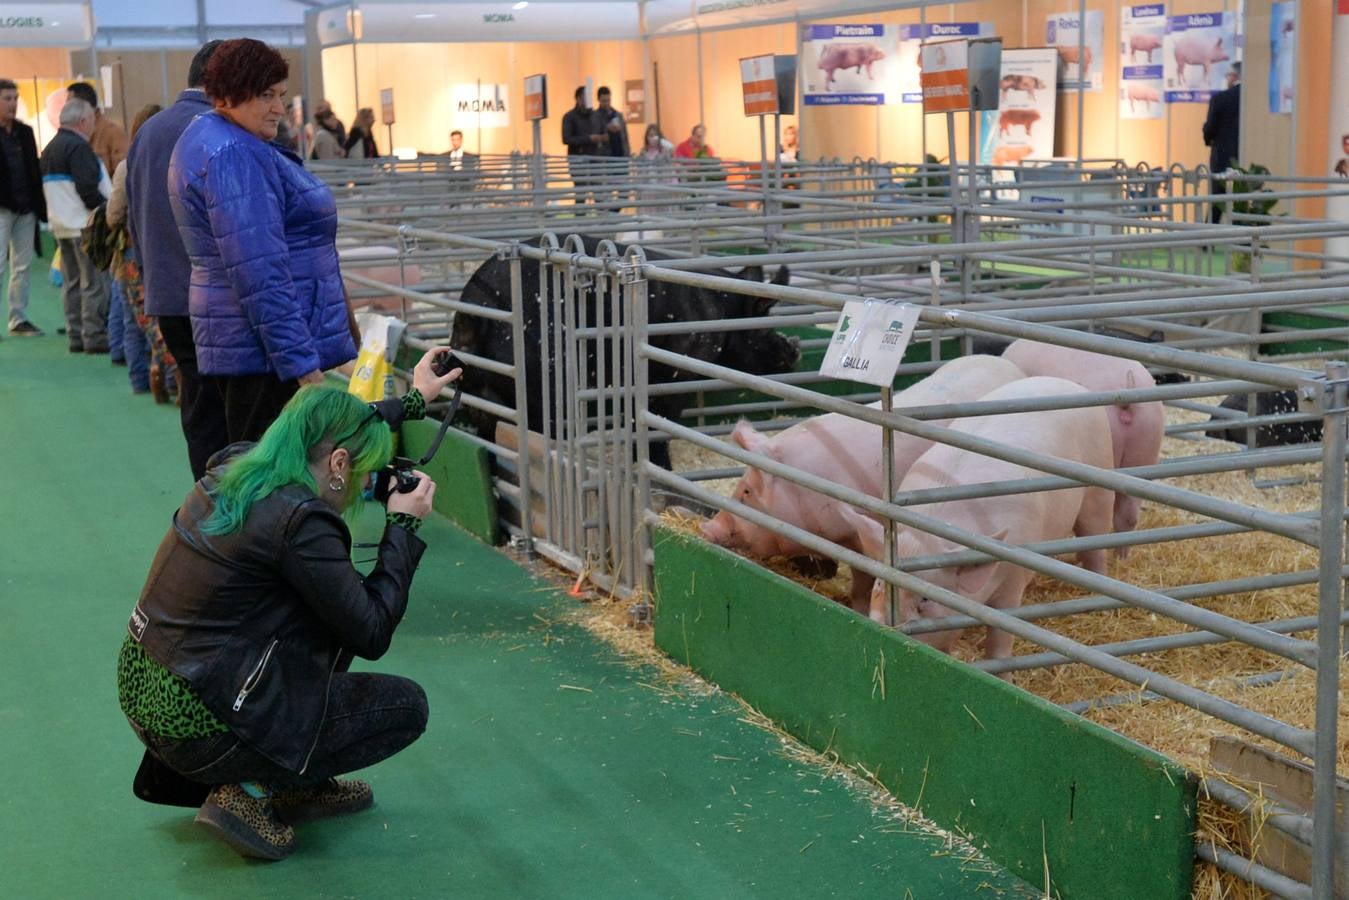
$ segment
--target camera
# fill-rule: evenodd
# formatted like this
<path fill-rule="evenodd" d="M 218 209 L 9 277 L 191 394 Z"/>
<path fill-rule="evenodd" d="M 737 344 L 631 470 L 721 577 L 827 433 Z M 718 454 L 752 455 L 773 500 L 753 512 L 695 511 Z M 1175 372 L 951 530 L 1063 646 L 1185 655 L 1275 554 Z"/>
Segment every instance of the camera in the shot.
<path fill-rule="evenodd" d="M 417 467 L 426 464 L 434 457 L 449 426 L 459 408 L 462 394 L 462 384 L 458 384 L 449 409 L 446 414 L 440 429 L 424 457 L 420 461 L 397 456 L 385 467 L 374 475 L 373 496 L 380 504 L 386 504 L 392 493 L 409 493 L 415 490 L 421 479 L 412 471 Z M 442 377 L 457 368 L 465 368 L 464 364 L 453 352 L 443 351 L 432 358 L 431 369 L 436 375 Z"/>

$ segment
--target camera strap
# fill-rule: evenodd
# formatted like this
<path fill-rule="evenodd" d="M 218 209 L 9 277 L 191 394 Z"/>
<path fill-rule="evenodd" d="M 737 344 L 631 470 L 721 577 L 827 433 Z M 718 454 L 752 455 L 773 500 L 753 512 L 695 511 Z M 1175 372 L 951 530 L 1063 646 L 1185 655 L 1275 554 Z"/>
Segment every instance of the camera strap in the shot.
<path fill-rule="evenodd" d="M 461 405 L 463 388 L 461 379 L 456 385 L 448 410 L 444 416 L 441 425 L 424 456 L 414 463 L 415 467 L 425 465 L 433 459 Z"/>

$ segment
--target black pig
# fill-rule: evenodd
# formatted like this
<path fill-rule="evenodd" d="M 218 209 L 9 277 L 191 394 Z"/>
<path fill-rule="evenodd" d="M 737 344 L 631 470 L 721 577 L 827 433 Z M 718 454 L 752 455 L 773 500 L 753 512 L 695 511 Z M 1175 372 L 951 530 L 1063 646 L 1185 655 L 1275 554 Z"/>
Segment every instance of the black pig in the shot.
<path fill-rule="evenodd" d="M 1261 425 L 1256 427 L 1256 447 L 1263 447 L 1292 444 L 1321 442 L 1322 436 L 1322 422 L 1318 420 Z M 1257 392 L 1256 415 L 1263 416 L 1300 412 L 1295 392 L 1291 390 Z M 1235 424 L 1230 428 L 1208 431 L 1210 437 L 1245 445 L 1247 438 L 1247 428 Z M 1220 405 L 1224 408 L 1245 412 L 1247 408 L 1247 394 L 1229 395 Z"/>
<path fill-rule="evenodd" d="M 798 341 L 768 328 L 732 331 L 697 331 L 653 336 L 652 344 L 662 349 L 753 374 L 766 375 L 791 371 L 800 357 Z M 647 292 L 648 321 L 654 324 L 767 316 L 775 301 L 735 293 L 650 281 Z M 539 265 L 535 260 L 521 261 L 522 295 L 525 303 L 526 383 L 530 430 L 542 431 L 543 377 L 540 352 Z M 460 313 L 455 316 L 451 340 L 453 347 L 509 365 L 513 360 L 512 324 Z M 469 279 L 460 297 L 463 302 L 504 310 L 511 308 L 510 262 L 493 257 L 482 264 Z M 463 378 L 465 391 L 507 407 L 516 406 L 513 379 L 469 366 Z M 662 364 L 650 363 L 648 371 L 650 383 L 686 381 L 699 376 Z M 687 398 L 669 396 L 651 398 L 651 412 L 676 420 Z M 492 440 L 497 420 L 478 411 L 469 411 L 481 437 Z M 652 462 L 671 469 L 668 442 L 653 442 L 649 450 Z M 762 282 L 762 267 L 748 267 L 737 272 L 719 271 L 714 274 Z M 592 385 L 597 378 L 596 345 L 592 340 L 586 350 L 587 379 Z M 596 323 L 596 297 L 593 288 L 584 289 L 585 322 Z M 597 254 L 599 238 L 583 237 L 585 254 Z M 773 279 L 773 284 L 786 284 L 790 273 L 784 265 Z M 670 258 L 648 250 L 649 260 Z M 547 346 L 552 357 L 553 336 L 550 328 Z M 603 310 L 606 322 L 610 309 L 606 297 Z M 616 246 L 621 256 L 628 248 Z M 526 243 L 538 247 L 538 239 Z"/>

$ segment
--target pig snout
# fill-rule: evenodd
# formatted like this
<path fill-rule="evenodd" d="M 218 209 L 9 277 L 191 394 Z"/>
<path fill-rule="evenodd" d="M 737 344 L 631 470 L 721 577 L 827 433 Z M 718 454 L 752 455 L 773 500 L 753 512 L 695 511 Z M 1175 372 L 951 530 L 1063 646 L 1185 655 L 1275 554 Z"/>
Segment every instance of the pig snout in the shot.
<path fill-rule="evenodd" d="M 733 533 L 733 523 L 731 514 L 723 510 L 711 519 L 701 523 L 699 529 L 705 539 L 719 546 L 727 546 Z"/>

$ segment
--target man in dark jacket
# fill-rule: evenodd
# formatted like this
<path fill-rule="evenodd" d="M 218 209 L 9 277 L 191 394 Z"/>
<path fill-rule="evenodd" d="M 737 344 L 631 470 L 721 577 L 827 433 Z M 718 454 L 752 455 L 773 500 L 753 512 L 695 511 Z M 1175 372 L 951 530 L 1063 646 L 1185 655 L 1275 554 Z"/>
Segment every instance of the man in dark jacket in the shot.
<path fill-rule="evenodd" d="M 624 115 L 611 105 L 611 92 L 609 87 L 601 86 L 597 92 L 597 106 L 593 112 L 591 131 L 600 138 L 591 151 L 592 155 L 616 158 L 626 158 L 631 155 Z"/>
<path fill-rule="evenodd" d="M 9 301 L 8 330 L 12 335 L 39 336 L 43 333 L 27 319 L 29 295 L 29 267 L 37 247 L 39 221 L 46 221 L 46 209 L 35 139 L 31 127 L 17 120 L 18 94 L 16 83 L 7 79 L 0 79 L 0 286 L 9 272 L 8 297 Z"/>
<path fill-rule="evenodd" d="M 599 135 L 593 131 L 592 111 L 585 103 L 585 86 L 579 86 L 575 92 L 575 106 L 562 117 L 562 139 L 567 147 L 569 171 L 577 191 L 575 203 L 589 202 L 587 192 L 590 186 L 590 180 L 587 176 L 588 156 L 599 141 Z"/>
<path fill-rule="evenodd" d="M 1237 165 L 1240 127 L 1240 93 L 1241 63 L 1233 63 L 1226 76 L 1228 87 L 1211 98 L 1202 131 L 1205 144 L 1210 147 L 1209 168 L 1214 173 L 1226 171 L 1229 167 Z M 1213 203 L 1211 213 L 1211 221 L 1217 223 L 1221 221 L 1223 204 Z M 1212 180 L 1210 194 L 1226 194 L 1226 186 L 1224 182 Z"/>
<path fill-rule="evenodd" d="M 207 461 L 214 452 L 229 444 L 223 392 L 213 378 L 200 376 L 188 307 L 188 298 L 191 267 L 174 219 L 166 187 L 169 160 L 176 142 L 189 123 L 212 108 L 203 88 L 205 65 L 220 42 L 212 41 L 200 48 L 189 69 L 187 87 L 172 106 L 148 119 L 137 133 L 129 152 L 127 165 L 128 227 L 140 262 L 145 291 L 145 314 L 157 317 L 168 349 L 178 364 L 178 381 L 181 393 L 181 420 L 194 481 L 205 475 Z"/>
<path fill-rule="evenodd" d="M 70 96 L 60 112 L 60 129 L 44 149 L 40 158 L 44 191 L 51 229 L 57 240 L 61 256 L 60 270 L 63 278 L 63 303 L 71 353 L 105 354 L 109 352 L 108 329 L 109 298 L 106 280 L 81 245 L 81 234 L 90 213 L 104 203 L 111 194 L 110 178 L 88 141 L 95 124 L 94 109 L 84 100 Z"/>

